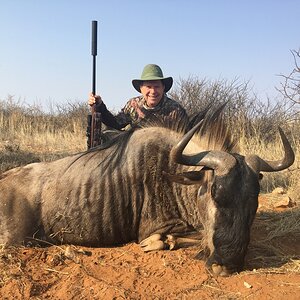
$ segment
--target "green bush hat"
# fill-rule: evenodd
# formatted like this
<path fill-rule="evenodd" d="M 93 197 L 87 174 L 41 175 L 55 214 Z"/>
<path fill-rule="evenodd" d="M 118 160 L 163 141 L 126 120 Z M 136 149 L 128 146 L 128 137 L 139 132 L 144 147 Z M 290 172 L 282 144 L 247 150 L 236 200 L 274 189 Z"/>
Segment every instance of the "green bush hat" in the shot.
<path fill-rule="evenodd" d="M 140 87 L 143 81 L 162 80 L 163 83 L 165 87 L 165 93 L 169 91 L 171 89 L 173 82 L 173 78 L 171 77 L 163 77 L 163 73 L 161 69 L 158 65 L 154 64 L 149 64 L 144 67 L 144 68 L 140 79 L 133 79 L 132 82 L 134 88 L 139 92 L 141 92 Z"/>

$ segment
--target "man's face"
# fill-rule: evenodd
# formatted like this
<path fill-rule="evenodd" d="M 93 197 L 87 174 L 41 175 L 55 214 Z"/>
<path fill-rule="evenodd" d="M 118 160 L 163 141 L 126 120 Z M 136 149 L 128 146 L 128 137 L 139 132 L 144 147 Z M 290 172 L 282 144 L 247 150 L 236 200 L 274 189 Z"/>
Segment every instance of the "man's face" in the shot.
<path fill-rule="evenodd" d="M 156 106 L 161 100 L 163 98 L 165 86 L 163 84 L 161 80 L 155 80 L 153 81 L 145 81 L 141 84 L 140 89 L 143 96 L 146 101 L 147 105 L 147 106 L 151 108 Z"/>

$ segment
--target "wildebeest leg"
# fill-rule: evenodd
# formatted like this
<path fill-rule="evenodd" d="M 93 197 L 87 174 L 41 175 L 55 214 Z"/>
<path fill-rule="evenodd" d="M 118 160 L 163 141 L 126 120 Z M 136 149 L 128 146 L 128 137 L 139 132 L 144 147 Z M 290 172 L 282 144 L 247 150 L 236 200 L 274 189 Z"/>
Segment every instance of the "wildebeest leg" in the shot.
<path fill-rule="evenodd" d="M 169 246 L 170 251 L 171 250 L 175 249 L 191 247 L 192 246 L 196 246 L 200 244 L 201 239 L 201 235 L 200 234 L 196 234 L 194 235 L 184 236 L 180 236 L 176 237 L 176 235 L 167 235 L 167 239 L 166 242 Z"/>
<path fill-rule="evenodd" d="M 144 252 L 154 251 L 167 249 L 171 250 L 180 248 L 184 248 L 193 246 L 198 245 L 200 244 L 201 236 L 201 234 L 194 232 L 196 233 L 189 233 L 185 235 L 174 234 L 174 235 L 170 234 L 163 236 L 165 235 L 159 234 L 154 234 L 140 242 L 141 247 Z"/>
<path fill-rule="evenodd" d="M 145 239 L 140 242 L 140 246 L 141 246 L 143 251 L 145 252 L 152 251 L 161 250 L 165 249 L 167 245 L 165 244 L 163 240 L 163 236 L 160 234 L 154 234 L 149 237 Z"/>

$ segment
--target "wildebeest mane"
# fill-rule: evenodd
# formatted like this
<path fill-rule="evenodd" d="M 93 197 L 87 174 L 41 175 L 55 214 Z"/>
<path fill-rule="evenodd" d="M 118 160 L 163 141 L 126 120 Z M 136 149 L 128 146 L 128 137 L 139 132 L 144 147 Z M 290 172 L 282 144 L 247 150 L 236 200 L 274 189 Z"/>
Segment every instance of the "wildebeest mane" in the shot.
<path fill-rule="evenodd" d="M 238 141 L 234 140 L 226 123 L 225 117 L 222 113 L 226 106 L 227 102 L 217 107 L 210 106 L 192 117 L 190 121 L 189 126 L 191 128 L 196 125 L 199 121 L 203 120 L 202 124 L 198 132 L 198 136 L 201 141 L 201 146 L 208 150 L 219 150 L 227 152 L 237 152 L 237 142 Z"/>

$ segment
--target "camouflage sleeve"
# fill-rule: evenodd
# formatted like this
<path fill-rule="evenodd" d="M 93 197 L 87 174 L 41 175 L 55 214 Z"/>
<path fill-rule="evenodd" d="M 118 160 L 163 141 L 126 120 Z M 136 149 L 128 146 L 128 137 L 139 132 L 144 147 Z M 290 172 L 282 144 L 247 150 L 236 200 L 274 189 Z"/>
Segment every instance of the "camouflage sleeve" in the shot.
<path fill-rule="evenodd" d="M 121 110 L 115 117 L 118 123 L 124 128 L 129 125 L 132 124 L 132 119 L 130 113 L 130 99 Z"/>
<path fill-rule="evenodd" d="M 136 97 L 131 99 L 130 99 L 125 105 L 121 111 L 116 117 L 119 123 L 123 125 L 123 128 L 130 126 L 137 123 L 142 119 L 145 117 L 145 116 L 140 107 L 140 97 Z"/>
<path fill-rule="evenodd" d="M 132 123 L 131 120 L 130 116 L 123 111 L 120 111 L 115 117 L 117 121 L 120 125 L 122 129 L 126 127 L 128 125 Z"/>
<path fill-rule="evenodd" d="M 121 123 L 120 125 L 116 117 L 107 109 L 106 105 L 102 102 L 101 104 L 96 106 L 96 112 L 97 112 L 101 113 L 102 121 L 106 126 L 116 129 L 120 130 L 123 127 Z"/>

